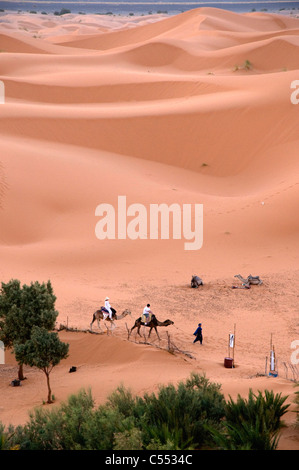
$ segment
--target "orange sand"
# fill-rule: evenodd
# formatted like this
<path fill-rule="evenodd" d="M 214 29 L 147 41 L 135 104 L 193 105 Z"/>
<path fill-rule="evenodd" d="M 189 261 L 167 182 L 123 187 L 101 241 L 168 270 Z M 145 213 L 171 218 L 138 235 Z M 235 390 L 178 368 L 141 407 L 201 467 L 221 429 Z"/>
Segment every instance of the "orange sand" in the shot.
<path fill-rule="evenodd" d="M 18 278 L 23 283 L 51 280 L 57 298 L 58 322 L 82 329 L 88 328 L 94 311 L 103 303 L 107 294 L 118 313 L 129 307 L 133 316 L 119 321 L 113 335 L 61 332 L 61 338 L 70 344 L 70 356 L 53 370 L 50 378 L 57 404 L 82 387 L 90 387 L 97 403 L 102 403 L 121 382 L 138 394 L 155 390 L 160 384 L 184 380 L 193 371 L 206 374 L 212 381 L 221 383 L 226 396 L 247 395 L 249 388 L 254 390 L 271 389 L 289 396 L 292 411 L 295 391 L 290 368 L 287 376 L 284 364 L 291 364 L 291 342 L 299 339 L 298 306 L 298 179 L 299 107 L 290 102 L 291 82 L 298 79 L 299 19 L 264 13 L 237 14 L 205 7 L 171 17 L 157 16 L 131 18 L 72 15 L 62 17 L 22 14 L 0 16 L 1 60 L 0 78 L 5 84 L 6 104 L 0 106 L 0 272 L 2 281 Z M 103 202 L 116 206 L 118 195 L 126 195 L 128 203 L 204 204 L 204 244 L 199 251 L 184 251 L 184 240 L 98 240 L 95 236 L 95 208 Z M 18 372 L 13 357 L 7 352 L 5 365 L 0 366 L 0 422 L 13 424 L 24 423 L 30 410 L 46 399 L 46 383 L 41 372 L 26 367 L 27 380 L 18 389 L 8 386 Z M 171 318 L 175 325 L 160 329 L 161 347 L 167 346 L 166 330 L 178 348 L 191 354 L 193 359 L 178 353 L 174 355 L 143 343 L 133 334 L 128 343 L 126 326 L 131 327 L 148 301 L 160 321 Z M 280 441 L 281 449 L 299 449 L 299 432 L 294 429 L 295 413 L 287 413 L 287 426 Z M 278 378 L 263 376 L 272 332 L 278 361 Z M 227 354 L 228 334 L 236 327 L 235 369 L 225 369 L 222 362 Z M 260 275 L 264 283 L 249 290 L 230 289 L 232 285 L 242 285 L 233 275 Z M 200 320 L 203 325 L 204 344 L 193 344 L 193 332 Z M 199 289 L 190 289 L 191 274 L 202 276 L 205 284 Z M 76 374 L 67 373 L 72 364 L 78 367 Z M 253 65 L 248 71 L 242 68 L 247 60 Z M 154 332 L 151 340 L 159 346 Z"/>

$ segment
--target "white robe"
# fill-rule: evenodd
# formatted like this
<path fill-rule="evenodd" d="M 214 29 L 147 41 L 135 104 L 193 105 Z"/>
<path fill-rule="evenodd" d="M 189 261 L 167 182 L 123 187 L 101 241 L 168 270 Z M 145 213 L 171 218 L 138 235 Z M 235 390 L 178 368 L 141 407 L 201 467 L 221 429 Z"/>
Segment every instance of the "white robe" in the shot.
<path fill-rule="evenodd" d="M 106 301 L 105 302 L 105 308 L 108 310 L 110 319 L 112 319 L 112 313 L 111 306 L 108 300 Z"/>

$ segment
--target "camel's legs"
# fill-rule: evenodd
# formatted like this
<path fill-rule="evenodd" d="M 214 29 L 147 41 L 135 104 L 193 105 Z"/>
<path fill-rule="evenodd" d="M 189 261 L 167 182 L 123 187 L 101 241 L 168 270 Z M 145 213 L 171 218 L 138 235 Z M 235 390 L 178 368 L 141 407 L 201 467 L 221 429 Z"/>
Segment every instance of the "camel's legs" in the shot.
<path fill-rule="evenodd" d="M 109 330 L 112 333 L 114 332 L 112 331 L 116 328 L 116 324 L 115 326 L 114 321 L 107 318 L 108 319 L 105 319 L 104 323 L 107 330 L 107 334 L 109 334 Z M 111 323 L 111 325 L 110 330 L 109 327 L 107 326 L 107 322 Z"/>
<path fill-rule="evenodd" d="M 135 327 L 135 324 L 130 330 L 130 336 L 132 332 Z"/>
<path fill-rule="evenodd" d="M 92 330 L 92 326 L 95 320 L 96 320 L 95 315 L 93 315 L 93 318 L 91 323 L 90 324 L 90 330 Z"/>
<path fill-rule="evenodd" d="M 91 323 L 90 324 L 90 329 L 92 330 L 93 323 L 97 320 L 97 325 L 100 330 L 102 330 L 101 326 L 100 325 L 100 317 L 98 316 L 98 312 L 96 312 L 93 314 L 93 318 Z"/>
<path fill-rule="evenodd" d="M 160 339 L 156 326 L 154 326 L 154 328 L 156 332 L 158 338 L 160 341 Z"/>

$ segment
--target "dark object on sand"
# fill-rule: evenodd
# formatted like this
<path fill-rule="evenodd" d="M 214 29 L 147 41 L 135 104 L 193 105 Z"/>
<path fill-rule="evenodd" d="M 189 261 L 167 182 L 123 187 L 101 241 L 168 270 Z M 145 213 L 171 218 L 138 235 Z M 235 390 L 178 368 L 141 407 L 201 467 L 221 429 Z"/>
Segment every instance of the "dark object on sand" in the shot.
<path fill-rule="evenodd" d="M 191 288 L 197 288 L 201 285 L 203 285 L 203 283 L 202 279 L 197 276 L 198 275 L 193 275 L 191 281 Z"/>
<path fill-rule="evenodd" d="M 11 386 L 16 387 L 16 386 L 20 386 L 21 384 L 19 379 L 15 379 L 11 382 Z"/>
<path fill-rule="evenodd" d="M 234 366 L 233 362 L 233 358 L 227 357 L 224 360 L 224 367 L 227 368 L 233 368 Z"/>

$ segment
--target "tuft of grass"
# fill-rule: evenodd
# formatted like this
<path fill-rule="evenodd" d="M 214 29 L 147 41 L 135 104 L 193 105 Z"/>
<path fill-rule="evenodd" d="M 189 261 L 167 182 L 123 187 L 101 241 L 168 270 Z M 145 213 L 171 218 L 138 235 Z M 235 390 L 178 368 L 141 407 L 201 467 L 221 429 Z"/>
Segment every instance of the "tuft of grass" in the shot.
<path fill-rule="evenodd" d="M 245 60 L 243 67 L 245 70 L 250 70 L 252 67 L 252 65 L 250 61 L 249 60 Z"/>
<path fill-rule="evenodd" d="M 237 64 L 235 66 L 233 70 L 234 71 L 242 70 L 246 70 L 247 71 L 252 69 L 252 64 L 249 60 L 245 60 L 245 62 L 241 66 Z"/>

